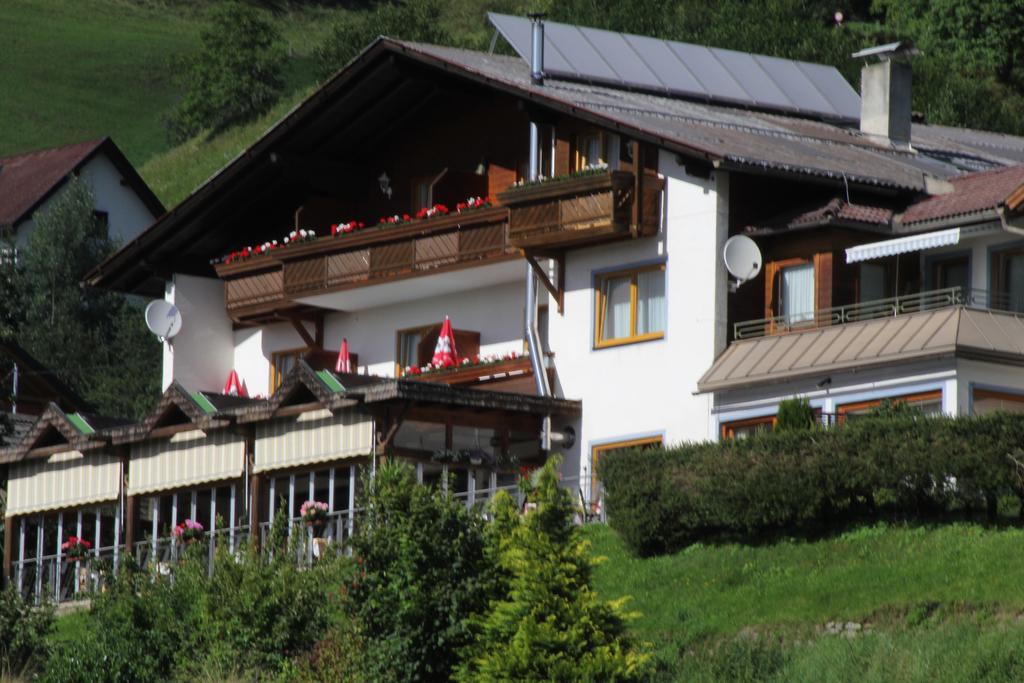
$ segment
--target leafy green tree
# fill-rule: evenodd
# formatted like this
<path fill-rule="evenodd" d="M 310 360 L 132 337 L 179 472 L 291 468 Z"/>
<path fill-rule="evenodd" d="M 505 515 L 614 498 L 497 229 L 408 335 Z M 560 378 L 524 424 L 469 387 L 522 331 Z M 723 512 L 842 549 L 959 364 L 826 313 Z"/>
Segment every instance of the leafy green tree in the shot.
<path fill-rule="evenodd" d="M 35 608 L 21 597 L 12 586 L 0 592 L 0 677 L 7 681 L 10 676 L 20 679 L 44 661 L 48 651 L 46 638 L 53 628 L 54 616 L 52 607 L 45 605 L 39 608 Z"/>
<path fill-rule="evenodd" d="M 507 583 L 507 595 L 492 603 L 489 611 L 477 624 L 477 637 L 466 653 L 465 659 L 456 676 L 459 681 L 641 681 L 648 675 L 649 659 L 628 637 L 621 602 L 601 602 L 592 586 L 592 561 L 589 546 L 572 520 L 575 512 L 571 494 L 559 484 L 554 459 L 538 471 L 533 498 L 537 508 L 520 518 L 510 497 L 502 492 L 495 499 L 492 543 L 496 543 L 499 567 Z"/>
<path fill-rule="evenodd" d="M 104 225 L 94 216 L 92 191 L 86 181 L 72 176 L 48 209 L 35 214 L 36 226 L 19 258 L 16 289 L 22 317 L 15 335 L 20 344 L 103 413 L 136 418 L 144 414 L 158 397 L 161 354 L 159 345 L 145 327 L 142 311 L 122 296 L 100 290 L 83 288 L 80 283 L 85 273 L 114 250 Z"/>
<path fill-rule="evenodd" d="M 209 15 L 209 24 L 200 34 L 202 46 L 196 54 L 185 60 L 181 80 L 186 89 L 183 99 L 169 117 L 169 129 L 173 139 L 182 140 L 206 130 L 217 132 L 235 124 L 250 120 L 268 111 L 281 95 L 284 53 L 279 44 L 281 34 L 257 9 L 235 1 L 213 5 Z"/>
<path fill-rule="evenodd" d="M 360 521 L 361 529 L 352 543 L 359 572 L 348 591 L 347 611 L 364 644 L 360 663 L 365 681 L 448 681 L 459 657 L 460 650 L 470 642 L 469 616 L 483 611 L 493 594 L 493 569 L 485 553 L 484 523 L 480 515 L 466 509 L 462 502 L 434 488 L 417 484 L 412 469 L 402 464 L 390 464 L 378 469 L 374 478 L 369 481 L 365 515 Z"/>
<path fill-rule="evenodd" d="M 333 26 L 329 36 L 316 52 L 319 78 L 325 80 L 350 61 L 378 36 L 386 36 L 395 39 L 445 45 L 453 43 L 453 38 L 443 21 L 445 4 L 438 0 L 409 0 L 405 2 L 382 1 L 367 12 L 353 14 Z"/>

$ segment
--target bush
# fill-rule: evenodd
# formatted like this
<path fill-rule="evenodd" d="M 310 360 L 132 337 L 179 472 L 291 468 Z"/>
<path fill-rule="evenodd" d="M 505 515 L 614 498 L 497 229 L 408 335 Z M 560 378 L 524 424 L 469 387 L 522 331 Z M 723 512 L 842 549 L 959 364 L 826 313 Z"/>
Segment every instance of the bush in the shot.
<path fill-rule="evenodd" d="M 94 597 L 83 637 L 76 642 L 59 644 L 46 666 L 45 681 L 149 681 L 202 679 L 221 680 L 242 674 L 271 675 L 291 669 L 291 659 L 309 650 L 339 621 L 340 602 L 331 599 L 348 574 L 348 560 L 325 558 L 308 570 L 299 570 L 286 548 L 279 548 L 272 558 L 247 547 L 234 555 L 219 547 L 212 575 L 208 570 L 205 545 L 190 547 L 171 577 L 154 576 L 122 567 L 120 574 L 106 578 L 107 591 Z M 274 528 L 281 531 L 285 519 L 279 515 Z"/>
<path fill-rule="evenodd" d="M 778 406 L 776 430 L 780 431 L 801 430 L 812 429 L 817 423 L 816 416 L 809 400 L 801 398 L 783 400 Z"/>
<path fill-rule="evenodd" d="M 493 566 L 486 557 L 483 517 L 467 509 L 464 503 L 434 488 L 417 484 L 413 470 L 405 464 L 390 464 L 378 469 L 375 478 L 369 481 L 365 515 L 360 521 L 361 530 L 352 541 L 359 574 L 347 589 L 346 610 L 363 643 L 360 661 L 364 681 L 447 681 L 458 660 L 460 651 L 470 640 L 468 617 L 485 609 L 495 590 Z"/>
<path fill-rule="evenodd" d="M 0 678 L 11 676 L 18 677 L 35 668 L 45 659 L 47 652 L 46 638 L 52 630 L 54 618 L 52 609 L 48 604 L 35 609 L 28 603 L 11 587 L 0 592 Z"/>
<path fill-rule="evenodd" d="M 633 451 L 610 453 L 600 463 L 600 476 L 605 486 L 610 523 L 637 554 L 648 555 L 672 551 L 712 533 L 821 532 L 854 517 L 875 519 L 884 514 L 913 519 L 928 519 L 953 512 L 972 514 L 981 512 L 994 519 L 999 497 L 1024 498 L 1024 466 L 1018 466 L 1013 457 L 1024 441 L 1024 417 L 1004 413 L 974 418 L 928 418 L 910 411 L 891 409 L 885 415 L 859 419 L 832 429 L 773 432 L 716 444 L 693 444 L 657 452 Z M 1015 458 L 1024 465 L 1024 455 Z"/>
<path fill-rule="evenodd" d="M 200 34 L 202 45 L 200 50 L 183 64 L 181 80 L 186 89 L 184 98 L 168 118 L 168 129 L 173 140 L 182 141 L 206 129 L 217 132 L 235 124 L 250 120 L 268 111 L 281 95 L 284 54 L 279 45 L 281 35 L 259 10 L 238 2 L 215 4 L 210 11 L 208 25 Z"/>
<path fill-rule="evenodd" d="M 559 485 L 555 461 L 549 460 L 538 473 L 533 499 L 537 508 L 521 518 L 511 498 L 503 492 L 497 495 L 492 507 L 495 519 L 489 527 L 490 546 L 505 580 L 502 599 L 493 602 L 487 614 L 476 622 L 477 634 L 456 677 L 462 681 L 628 681 L 644 679 L 649 671 L 649 656 L 636 648 L 627 634 L 620 602 L 600 602 L 592 586 L 590 549 L 573 520 L 575 510 L 570 492 Z"/>

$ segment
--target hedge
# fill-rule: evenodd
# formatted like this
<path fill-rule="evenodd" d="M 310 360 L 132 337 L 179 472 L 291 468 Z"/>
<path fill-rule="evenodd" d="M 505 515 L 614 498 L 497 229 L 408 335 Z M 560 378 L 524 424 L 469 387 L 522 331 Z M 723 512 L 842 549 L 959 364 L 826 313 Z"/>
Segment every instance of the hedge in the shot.
<path fill-rule="evenodd" d="M 855 517 L 929 519 L 952 512 L 972 514 L 982 512 L 994 519 L 997 499 L 1011 494 L 1024 502 L 1024 481 L 1017 462 L 1024 462 L 1024 415 L 997 413 L 983 417 L 951 418 L 904 414 L 859 419 L 838 427 L 764 433 L 742 440 L 684 445 L 663 450 L 609 452 L 600 463 L 599 476 L 604 484 L 609 521 L 637 554 L 649 555 L 673 551 L 710 535 L 731 534 L 754 535 L 775 532 L 820 532 Z"/>

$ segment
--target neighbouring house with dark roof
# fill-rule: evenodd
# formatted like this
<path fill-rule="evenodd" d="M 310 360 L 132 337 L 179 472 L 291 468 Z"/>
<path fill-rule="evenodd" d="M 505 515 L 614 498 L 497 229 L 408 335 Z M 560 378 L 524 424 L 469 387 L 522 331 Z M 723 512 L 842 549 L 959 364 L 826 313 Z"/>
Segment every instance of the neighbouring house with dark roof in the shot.
<path fill-rule="evenodd" d="M 37 211 L 44 210 L 59 192 L 70 175 L 77 174 L 88 180 L 94 194 L 96 214 L 107 223 L 110 237 L 121 245 L 133 239 L 164 212 L 164 207 L 116 145 L 109 137 L 69 145 L 0 157 L 0 245 L 6 242 L 8 247 L 23 248 L 34 226 L 34 216 Z"/>
<path fill-rule="evenodd" d="M 11 366 L 0 379 L 0 412 L 36 416 L 40 415 L 50 403 L 55 403 L 62 409 L 69 412 L 89 409 L 88 404 L 50 369 L 45 366 L 13 340 L 0 338 L 0 358 L 5 358 Z"/>
<path fill-rule="evenodd" d="M 181 316 L 180 333 L 164 342 L 164 400 L 143 423 L 73 432 L 56 410 L 0 457 L 18 481 L 7 537 L 21 543 L 5 572 L 24 589 L 61 595 L 61 555 L 48 541 L 52 529 L 83 528 L 101 557 L 130 551 L 143 565 L 172 562 L 178 545 L 172 530 L 186 518 L 204 524 L 209 543 L 262 537 L 281 504 L 298 523 L 306 500 L 328 503 L 324 524 L 305 528 L 307 559 L 347 539 L 356 510 L 357 470 L 385 455 L 408 462 L 423 483 L 438 485 L 474 506 L 515 481 L 515 467 L 563 453 L 563 479 L 596 514 L 603 509 L 596 465 L 609 450 L 742 436 L 772 426 L 780 400 L 800 395 L 828 421 L 851 420 L 887 398 L 954 415 L 1024 409 L 1024 177 L 1024 138 L 910 122 L 910 49 L 898 43 L 864 52 L 863 98 L 831 67 L 492 14 L 491 21 L 519 58 L 380 38 L 226 167 L 87 276 L 88 285 L 166 299 Z M 50 497 L 86 468 L 121 473 L 93 491 Z M 219 397 L 233 371 L 256 399 Z M 333 372 L 342 340 L 351 351 L 349 371 Z M 435 363 L 435 351 L 455 345 L 456 363 Z"/>

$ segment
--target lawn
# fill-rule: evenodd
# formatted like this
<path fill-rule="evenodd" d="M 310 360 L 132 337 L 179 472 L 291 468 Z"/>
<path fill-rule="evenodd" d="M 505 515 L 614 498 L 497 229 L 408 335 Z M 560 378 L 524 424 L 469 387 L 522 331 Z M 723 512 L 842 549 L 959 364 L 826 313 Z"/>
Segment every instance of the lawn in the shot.
<path fill-rule="evenodd" d="M 1024 529 L 989 529 L 969 523 L 931 528 L 877 525 L 816 542 L 795 540 L 760 546 L 732 544 L 695 546 L 671 556 L 645 559 L 632 558 L 610 528 L 592 527 L 586 530 L 596 555 L 608 558 L 596 570 L 596 585 L 603 598 L 632 596 L 629 608 L 641 614 L 630 626 L 641 639 L 652 644 L 663 680 L 856 680 L 860 681 L 1015 680 L 1024 677 L 1024 552 Z M 870 632 L 850 638 L 822 633 L 829 621 L 855 622 Z"/>
<path fill-rule="evenodd" d="M 0 10 L 0 155 L 70 143 L 110 135 L 137 167 L 172 146 L 165 132 L 164 119 L 179 97 L 179 87 L 173 82 L 174 60 L 197 49 L 204 15 L 190 3 L 138 3 L 125 0 L 2 0 Z M 272 19 L 281 31 L 288 60 L 286 67 L 286 93 L 309 89 L 314 80 L 313 51 L 345 11 L 329 8 L 309 7 L 276 14 Z"/>

